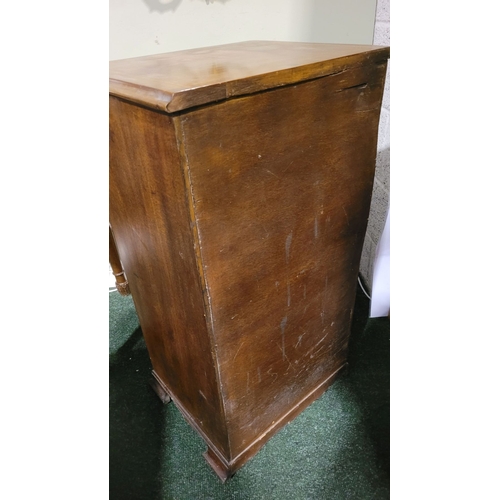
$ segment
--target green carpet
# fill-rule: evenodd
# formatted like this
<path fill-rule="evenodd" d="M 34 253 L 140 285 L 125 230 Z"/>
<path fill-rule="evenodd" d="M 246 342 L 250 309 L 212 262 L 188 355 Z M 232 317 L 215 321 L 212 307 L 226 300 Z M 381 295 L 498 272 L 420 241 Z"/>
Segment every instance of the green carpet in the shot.
<path fill-rule="evenodd" d="M 110 293 L 110 478 L 110 499 L 114 500 L 283 499 L 288 500 L 389 499 L 389 339 L 390 323 L 388 318 L 368 319 L 369 300 L 358 290 L 349 355 L 349 369 L 322 396 L 268 442 L 233 478 L 222 484 L 201 455 L 206 449 L 202 440 L 186 422 L 173 404 L 163 405 L 148 384 L 151 366 L 132 299 L 120 296 L 117 292 Z"/>

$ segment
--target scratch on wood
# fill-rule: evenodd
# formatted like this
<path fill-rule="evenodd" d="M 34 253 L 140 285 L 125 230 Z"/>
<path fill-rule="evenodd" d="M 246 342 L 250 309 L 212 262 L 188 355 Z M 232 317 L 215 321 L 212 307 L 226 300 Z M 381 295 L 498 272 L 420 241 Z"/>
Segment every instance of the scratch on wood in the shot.
<path fill-rule="evenodd" d="M 329 332 L 327 332 L 314 346 L 310 349 L 309 350 L 305 355 L 306 356 L 310 354 L 319 344 L 323 342 L 326 337 L 328 336 Z M 318 353 L 325 345 L 325 344 L 317 351 Z"/>
<path fill-rule="evenodd" d="M 307 304 L 304 309 L 303 312 L 301 319 L 302 320 L 304 318 L 305 314 L 307 311 L 310 305 L 311 304 Z"/>
<path fill-rule="evenodd" d="M 342 207 L 346 217 L 348 226 L 350 225 L 349 222 L 349 218 L 344 205 L 342 205 Z"/>
<path fill-rule="evenodd" d="M 310 358 L 312 358 L 318 354 L 319 354 L 319 353 L 325 346 L 325 344 L 321 346 L 317 351 L 310 355 Z"/>
<path fill-rule="evenodd" d="M 266 238 L 268 238 L 270 234 L 266 227 L 265 228 L 264 224 L 260 223 L 261 228 L 262 227 L 266 234 Z"/>
<path fill-rule="evenodd" d="M 282 320 L 280 324 L 282 339 L 282 348 L 281 348 L 283 355 L 283 360 L 284 360 L 286 356 L 285 351 L 285 334 L 284 336 L 287 320 L 287 316 L 285 316 Z"/>
<path fill-rule="evenodd" d="M 370 109 L 359 110 L 355 110 L 356 113 L 365 113 L 369 112 L 378 111 L 378 109 L 376 108 L 368 108 Z"/>
<path fill-rule="evenodd" d="M 279 179 L 279 176 L 273 172 L 267 169 L 263 169 L 267 172 Z"/>
<path fill-rule="evenodd" d="M 294 369 L 293 365 L 290 360 L 286 355 L 282 348 L 281 348 L 277 342 L 276 343 L 281 350 L 282 350 L 283 354 L 283 360 L 284 360 L 288 361 L 289 365 L 285 373 L 286 374 L 290 368 L 291 366 L 295 372 L 295 367 Z"/>
<path fill-rule="evenodd" d="M 316 240 L 318 237 L 319 231 L 318 224 L 318 220 L 316 216 L 315 220 L 314 233 Z"/>
<path fill-rule="evenodd" d="M 290 249 L 292 241 L 293 233 L 293 231 L 292 230 L 288 236 L 287 236 L 285 245 L 286 257 L 286 262 L 288 263 L 290 255 Z"/>
<path fill-rule="evenodd" d="M 304 334 L 303 334 L 299 336 L 298 339 L 298 340 L 294 347 L 297 348 L 301 342 L 302 338 Z"/>
<path fill-rule="evenodd" d="M 320 313 L 322 324 L 323 326 L 324 324 L 325 312 L 325 308 L 326 296 L 328 289 L 328 276 L 326 276 L 325 279 L 325 289 L 323 293 L 322 302 L 322 312 Z"/>
<path fill-rule="evenodd" d="M 292 160 L 288 166 L 287 166 L 283 172 L 283 174 L 289 169 L 294 162 L 296 160 Z"/>
<path fill-rule="evenodd" d="M 132 225 L 131 227 L 132 229 L 137 236 L 140 242 L 144 247 L 148 252 L 149 250 L 147 246 L 142 240 L 141 236 L 140 235 Z"/>
<path fill-rule="evenodd" d="M 289 365 L 286 371 L 285 370 L 285 375 L 287 374 L 291 367 L 295 373 L 296 371 L 296 370 L 292 363 L 291 362 L 287 356 L 286 359 L 288 361 Z"/>
<path fill-rule="evenodd" d="M 328 336 L 329 332 L 327 332 L 315 345 L 313 349 L 318 345 Z"/>
<path fill-rule="evenodd" d="M 244 343 L 243 341 L 239 346 L 233 358 L 233 362 L 241 349 Z"/>
<path fill-rule="evenodd" d="M 254 423 L 259 417 L 261 415 L 257 415 L 250 423 L 244 425 L 243 427 L 246 428 L 252 427 Z M 245 443 L 245 441 L 242 442 Z"/>

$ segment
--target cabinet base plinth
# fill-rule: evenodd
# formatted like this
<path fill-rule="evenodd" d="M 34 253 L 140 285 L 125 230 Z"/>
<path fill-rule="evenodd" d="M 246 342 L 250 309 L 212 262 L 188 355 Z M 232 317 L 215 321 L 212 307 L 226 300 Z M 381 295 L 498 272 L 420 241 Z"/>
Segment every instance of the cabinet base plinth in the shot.
<path fill-rule="evenodd" d="M 264 444 L 268 442 L 271 437 L 292 420 L 315 400 L 320 397 L 335 380 L 343 372 L 348 368 L 348 363 L 346 362 L 322 382 L 302 400 L 280 419 L 259 436 L 256 440 L 237 456 L 229 462 L 216 452 L 209 446 L 203 455 L 205 459 L 223 483 L 230 478 L 261 449 Z M 153 369 L 150 385 L 163 403 L 168 403 L 172 400 L 164 384 Z M 187 421 L 200 435 L 208 445 L 210 440 L 197 425 L 195 421 L 176 399 L 174 401 L 176 406 Z"/>
<path fill-rule="evenodd" d="M 211 467 L 223 483 L 235 473 L 230 466 L 223 461 L 214 453 L 212 449 L 208 448 L 206 452 L 203 455 L 206 460 Z"/>

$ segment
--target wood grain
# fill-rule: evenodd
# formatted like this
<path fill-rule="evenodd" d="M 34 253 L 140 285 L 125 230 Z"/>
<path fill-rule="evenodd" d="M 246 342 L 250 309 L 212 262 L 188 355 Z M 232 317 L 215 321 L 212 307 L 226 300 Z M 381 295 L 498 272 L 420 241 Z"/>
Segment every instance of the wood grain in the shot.
<path fill-rule="evenodd" d="M 340 74 L 348 68 L 385 61 L 388 57 L 389 48 L 364 45 L 255 41 L 244 42 L 120 60 L 110 62 L 110 93 L 146 106 L 164 111 L 173 112 L 208 103 L 320 77 L 335 73 Z"/>
<path fill-rule="evenodd" d="M 180 116 L 186 159 L 189 169 L 204 272 L 211 306 L 211 317 L 218 353 L 232 459 L 269 428 L 281 415 L 345 363 L 359 263 L 369 211 L 374 173 L 378 122 L 384 66 L 371 66 L 363 71 L 355 70 L 351 75 L 331 76 L 279 90 L 229 101 Z"/>
<path fill-rule="evenodd" d="M 112 97 L 110 101 L 110 220 L 119 253 L 129 281 L 130 288 L 153 367 L 165 385 L 170 396 L 181 401 L 192 417 L 217 446 L 228 453 L 228 444 L 213 352 L 214 348 L 207 330 L 202 290 L 194 252 L 189 210 L 174 128 L 170 117 L 135 106 Z"/>
<path fill-rule="evenodd" d="M 154 387 L 165 402 L 170 397 L 192 427 L 202 436 L 209 448 L 205 457 L 222 481 L 234 474 L 277 432 L 326 390 L 346 364 L 351 323 L 361 252 L 366 229 L 373 186 L 378 125 L 389 48 L 280 42 L 249 42 L 113 62 L 110 71 L 110 221 L 120 258 L 129 283 L 154 370 Z"/>

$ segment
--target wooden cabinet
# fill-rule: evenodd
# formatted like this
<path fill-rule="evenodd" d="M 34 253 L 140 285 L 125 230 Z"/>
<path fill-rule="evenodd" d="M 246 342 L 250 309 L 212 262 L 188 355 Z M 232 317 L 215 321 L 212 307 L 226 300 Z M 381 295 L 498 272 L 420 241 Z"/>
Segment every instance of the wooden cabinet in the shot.
<path fill-rule="evenodd" d="M 350 328 L 361 252 L 366 229 L 374 177 L 378 124 L 389 49 L 384 47 L 283 42 L 247 42 L 110 62 L 110 223 L 150 355 L 157 392 L 174 403 L 207 444 L 206 459 L 222 480 L 233 474 L 280 429 L 326 390 L 346 364 Z"/>

